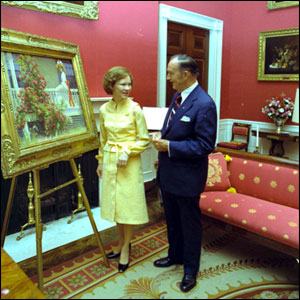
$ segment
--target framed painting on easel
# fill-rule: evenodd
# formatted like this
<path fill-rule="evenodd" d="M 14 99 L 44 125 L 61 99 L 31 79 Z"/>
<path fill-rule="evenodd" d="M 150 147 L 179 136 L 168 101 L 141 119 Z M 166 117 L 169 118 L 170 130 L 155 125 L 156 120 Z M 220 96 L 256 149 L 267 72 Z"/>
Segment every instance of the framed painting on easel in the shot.
<path fill-rule="evenodd" d="M 72 158 L 88 151 L 95 149 L 99 146 L 98 134 L 85 78 L 78 45 L 1 28 L 1 35 L 1 162 L 3 177 L 7 178 L 27 172 L 41 166 L 45 166 L 63 159 Z"/>

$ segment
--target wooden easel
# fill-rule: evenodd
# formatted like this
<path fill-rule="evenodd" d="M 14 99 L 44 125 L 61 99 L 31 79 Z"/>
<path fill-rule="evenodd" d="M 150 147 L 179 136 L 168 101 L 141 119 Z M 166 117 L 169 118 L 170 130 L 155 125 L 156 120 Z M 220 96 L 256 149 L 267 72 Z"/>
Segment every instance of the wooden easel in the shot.
<path fill-rule="evenodd" d="M 43 293 L 43 272 L 42 249 L 42 239 L 43 225 L 41 219 L 41 210 L 40 199 L 67 186 L 76 182 L 79 190 L 82 195 L 84 204 L 91 224 L 99 247 L 104 259 L 105 265 L 107 267 L 109 267 L 109 263 L 107 258 L 95 223 L 89 204 L 86 194 L 75 163 L 74 158 L 69 159 L 73 174 L 75 178 L 68 182 L 50 190 L 40 195 L 40 178 L 39 171 L 44 168 L 39 168 L 33 169 L 34 183 L 34 192 L 35 214 L 36 239 L 37 259 L 38 283 L 39 288 Z M 12 201 L 14 197 L 15 189 L 16 188 L 17 176 L 13 176 L 8 200 L 4 221 L 2 230 L 1 235 L 1 247 L 3 247 L 8 224 L 12 206 Z"/>

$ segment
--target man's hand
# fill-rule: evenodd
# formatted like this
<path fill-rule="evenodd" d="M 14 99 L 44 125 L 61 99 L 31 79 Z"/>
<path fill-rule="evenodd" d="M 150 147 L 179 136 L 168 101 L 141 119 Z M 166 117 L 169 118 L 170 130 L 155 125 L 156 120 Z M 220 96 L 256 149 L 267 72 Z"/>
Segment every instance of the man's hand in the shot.
<path fill-rule="evenodd" d="M 161 132 L 157 132 L 153 133 L 152 138 L 152 142 L 153 140 L 157 140 L 161 139 Z"/>
<path fill-rule="evenodd" d="M 169 141 L 164 139 L 161 139 L 161 133 L 159 132 L 160 133 L 155 133 L 152 138 L 152 142 L 154 146 L 157 150 L 161 152 L 165 152 L 169 150 L 168 149 Z"/>

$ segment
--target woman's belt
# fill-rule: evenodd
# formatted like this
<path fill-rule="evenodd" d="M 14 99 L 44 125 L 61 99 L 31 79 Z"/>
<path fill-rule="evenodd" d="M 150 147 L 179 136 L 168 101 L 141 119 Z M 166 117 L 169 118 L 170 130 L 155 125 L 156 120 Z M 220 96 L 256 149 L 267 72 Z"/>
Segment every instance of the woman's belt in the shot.
<path fill-rule="evenodd" d="M 120 151 L 126 152 L 127 149 L 128 151 L 128 146 L 134 143 L 135 141 L 128 141 L 123 143 L 121 142 L 117 142 L 107 141 L 103 149 L 105 151 L 112 152 L 116 152 L 118 153 Z"/>

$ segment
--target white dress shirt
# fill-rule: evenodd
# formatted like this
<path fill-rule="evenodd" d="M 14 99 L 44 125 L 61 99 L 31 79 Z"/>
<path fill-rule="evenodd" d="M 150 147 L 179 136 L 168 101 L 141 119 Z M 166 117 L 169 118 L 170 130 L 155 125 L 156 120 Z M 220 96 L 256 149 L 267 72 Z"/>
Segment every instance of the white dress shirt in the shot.
<path fill-rule="evenodd" d="M 185 100 L 190 94 L 198 85 L 198 81 L 195 82 L 195 83 L 188 88 L 181 92 L 181 99 L 182 97 L 181 106 Z"/>

